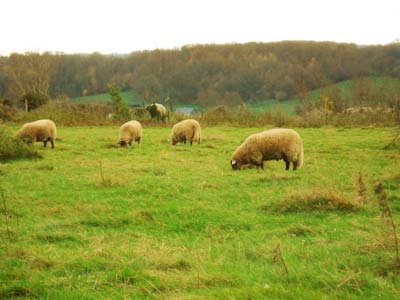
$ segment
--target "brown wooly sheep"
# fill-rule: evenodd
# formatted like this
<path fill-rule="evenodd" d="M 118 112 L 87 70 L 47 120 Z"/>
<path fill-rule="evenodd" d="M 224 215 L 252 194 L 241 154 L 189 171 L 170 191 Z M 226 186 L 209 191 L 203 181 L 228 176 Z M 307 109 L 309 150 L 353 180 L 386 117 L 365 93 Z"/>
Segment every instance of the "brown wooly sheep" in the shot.
<path fill-rule="evenodd" d="M 125 123 L 120 127 L 119 138 L 119 140 L 118 145 L 119 143 L 121 147 L 131 146 L 133 141 L 136 141 L 139 146 L 141 141 L 142 135 L 142 128 L 141 124 L 137 121 L 133 120 Z"/>
<path fill-rule="evenodd" d="M 235 170 L 241 169 L 244 166 L 253 166 L 264 168 L 263 162 L 270 160 L 284 160 L 286 164 L 286 170 L 289 170 L 290 162 L 293 162 L 293 170 L 295 170 L 303 165 L 303 146 L 301 137 L 297 132 L 291 129 L 278 128 L 251 135 L 239 146 L 233 154 L 231 161 L 231 167 Z"/>
<path fill-rule="evenodd" d="M 157 103 L 152 103 L 154 104 L 150 104 L 146 105 L 145 109 L 149 112 L 152 118 L 157 118 L 162 120 L 163 122 L 167 116 L 167 110 L 164 105 Z M 154 108 L 155 105 L 155 110 Z"/>
<path fill-rule="evenodd" d="M 175 146 L 178 142 L 182 142 L 186 144 L 186 141 L 189 141 L 191 146 L 193 144 L 192 143 L 197 141 L 199 145 L 201 141 L 201 128 L 199 122 L 193 119 L 186 119 L 174 125 L 172 129 L 171 138 L 171 144 Z"/>
<path fill-rule="evenodd" d="M 26 142 L 32 144 L 35 142 L 43 142 L 45 148 L 47 146 L 47 142 L 50 141 L 52 148 L 54 148 L 54 144 L 56 137 L 56 124 L 52 121 L 47 119 L 43 119 L 28 123 L 25 123 L 17 133 L 16 136 L 20 138 Z"/>

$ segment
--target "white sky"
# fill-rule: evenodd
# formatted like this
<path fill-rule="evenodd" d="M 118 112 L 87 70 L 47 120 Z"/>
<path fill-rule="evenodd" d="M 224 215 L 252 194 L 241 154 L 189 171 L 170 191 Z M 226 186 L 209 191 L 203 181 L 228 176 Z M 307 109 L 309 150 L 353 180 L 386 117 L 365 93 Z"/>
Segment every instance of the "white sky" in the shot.
<path fill-rule="evenodd" d="M 189 44 L 197 44 L 245 42 L 266 42 L 286 40 L 306 40 L 348 42 L 360 44 L 386 44 L 400 38 L 400 0 L 275 0 L 138 0 L 0 0 L 0 55 L 8 55 L 12 52 L 45 51 L 72 53 L 128 53 L 138 50 L 149 50 L 157 48 L 174 48 Z"/>

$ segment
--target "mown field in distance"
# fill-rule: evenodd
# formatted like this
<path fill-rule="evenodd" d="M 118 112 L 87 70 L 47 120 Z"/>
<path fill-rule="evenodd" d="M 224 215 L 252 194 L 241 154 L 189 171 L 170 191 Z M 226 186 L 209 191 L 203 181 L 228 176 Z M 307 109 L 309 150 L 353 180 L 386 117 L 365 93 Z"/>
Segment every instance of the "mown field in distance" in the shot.
<path fill-rule="evenodd" d="M 104 103 L 111 103 L 111 97 L 109 94 L 105 93 L 103 94 L 99 94 L 86 96 L 76 97 L 70 99 L 71 102 L 80 103 L 89 103 L 93 102 Z M 132 91 L 121 91 L 120 95 L 123 99 L 127 105 L 142 105 L 143 100 L 135 93 Z"/>
<path fill-rule="evenodd" d="M 268 100 L 260 101 L 256 103 L 251 103 L 247 104 L 247 107 L 252 110 L 259 111 L 267 111 L 265 110 L 274 111 L 279 110 L 286 113 L 290 115 L 295 115 L 295 108 L 300 102 L 298 99 L 292 100 L 281 101 L 273 99 Z M 99 94 L 96 95 L 77 97 L 70 99 L 71 102 L 80 103 L 91 103 L 95 102 L 100 103 L 110 103 L 111 99 L 109 94 Z M 137 94 L 131 91 L 125 91 L 121 92 L 121 96 L 124 100 L 126 104 L 131 105 L 138 105 L 143 106 L 145 102 L 144 100 L 140 98 Z M 188 104 L 177 104 L 173 106 L 175 109 L 181 107 L 193 107 L 197 109 L 196 105 Z"/>
<path fill-rule="evenodd" d="M 279 111 L 291 115 L 296 115 L 296 106 L 300 105 L 301 103 L 300 99 L 295 98 L 288 100 L 281 100 L 273 99 L 261 100 L 254 102 L 250 102 L 246 104 L 247 108 L 258 112 L 267 111 L 275 112 Z M 320 89 L 313 90 L 309 92 L 310 98 L 315 100 L 319 98 L 323 92 L 328 92 L 335 88 L 341 91 L 343 97 L 350 99 L 353 93 L 356 80 L 349 80 L 330 85 Z M 368 81 L 372 88 L 381 90 L 383 93 L 390 89 L 400 90 L 400 80 L 386 77 L 368 77 L 363 79 Z M 91 102 L 110 103 L 111 99 L 109 94 L 100 94 L 96 95 L 72 98 L 70 102 L 86 103 Z M 121 92 L 121 96 L 128 105 L 138 105 L 142 106 L 145 102 L 138 94 L 132 91 Z M 189 104 L 175 104 L 174 108 L 183 107 L 196 107 L 195 105 Z"/>
<path fill-rule="evenodd" d="M 0 233 L 0 299 L 399 299 L 400 280 L 392 264 L 394 256 L 393 238 L 390 229 L 382 219 L 373 188 L 379 182 L 383 183 L 396 223 L 400 225 L 400 154 L 398 149 L 382 150 L 394 135 L 394 128 L 339 128 L 297 129 L 303 138 L 305 151 L 305 166 L 297 171 L 284 171 L 284 162 L 267 162 L 265 170 L 250 169 L 233 172 L 229 163 L 232 152 L 248 135 L 266 128 L 235 128 L 225 127 L 203 128 L 203 144 L 172 146 L 168 144 L 170 128 L 144 128 L 142 146 L 134 145 L 131 151 L 117 147 L 118 127 L 58 128 L 59 139 L 54 150 L 35 144 L 44 159 L 11 161 L 0 164 L 0 183 L 5 195 L 2 200 Z M 365 188 L 365 205 L 359 205 L 360 171 Z"/>

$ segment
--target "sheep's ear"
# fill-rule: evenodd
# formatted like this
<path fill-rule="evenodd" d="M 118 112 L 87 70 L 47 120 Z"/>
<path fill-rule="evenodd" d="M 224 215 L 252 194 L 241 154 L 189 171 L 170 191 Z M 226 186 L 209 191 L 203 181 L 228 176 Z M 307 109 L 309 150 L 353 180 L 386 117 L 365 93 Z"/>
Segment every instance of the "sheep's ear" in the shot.
<path fill-rule="evenodd" d="M 231 160 L 231 165 L 235 165 L 236 164 L 236 160 Z"/>

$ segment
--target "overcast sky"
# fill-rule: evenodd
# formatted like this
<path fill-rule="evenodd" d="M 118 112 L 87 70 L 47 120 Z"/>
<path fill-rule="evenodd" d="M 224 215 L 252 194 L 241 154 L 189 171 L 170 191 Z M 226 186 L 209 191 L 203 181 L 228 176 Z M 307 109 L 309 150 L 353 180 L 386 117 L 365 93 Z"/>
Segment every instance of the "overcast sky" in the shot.
<path fill-rule="evenodd" d="M 271 0 L 137 0 L 0 0 L 0 54 L 8 55 L 12 52 L 42 52 L 46 51 L 72 53 L 128 53 L 138 50 L 149 50 L 157 48 L 174 48 L 189 44 L 264 42 L 287 40 L 306 40 L 348 42 L 359 44 L 388 44 L 400 38 L 400 0 Z"/>

